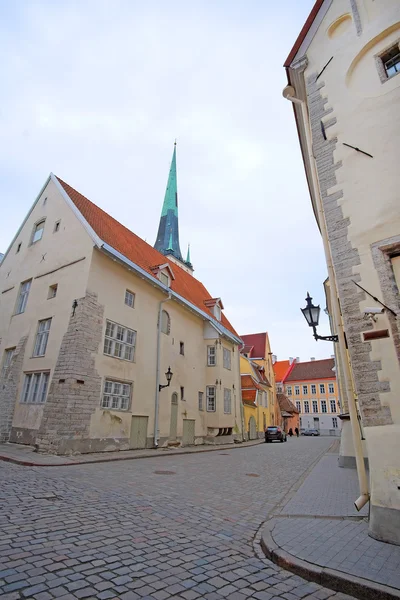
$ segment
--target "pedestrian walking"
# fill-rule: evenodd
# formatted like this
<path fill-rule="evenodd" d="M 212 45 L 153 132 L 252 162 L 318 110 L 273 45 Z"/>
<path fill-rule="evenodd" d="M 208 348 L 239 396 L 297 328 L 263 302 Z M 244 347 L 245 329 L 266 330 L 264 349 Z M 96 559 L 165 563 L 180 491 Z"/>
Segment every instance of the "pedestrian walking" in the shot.
<path fill-rule="evenodd" d="M 295 429 L 295 433 L 298 438 L 299 436 L 299 430 L 297 426 Z"/>
<path fill-rule="evenodd" d="M 293 431 L 291 427 L 289 430 L 289 436 L 292 437 L 293 435 Z"/>

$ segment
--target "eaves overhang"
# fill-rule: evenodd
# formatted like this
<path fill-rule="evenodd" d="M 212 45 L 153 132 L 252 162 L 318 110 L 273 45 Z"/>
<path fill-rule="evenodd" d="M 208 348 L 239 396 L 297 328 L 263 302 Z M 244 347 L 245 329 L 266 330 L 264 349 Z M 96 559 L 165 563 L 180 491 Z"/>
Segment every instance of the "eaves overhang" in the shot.
<path fill-rule="evenodd" d="M 155 287 L 166 293 L 171 295 L 172 298 L 199 316 L 211 323 L 212 325 L 219 333 L 230 341 L 236 344 L 242 344 L 242 340 L 233 334 L 220 323 L 211 318 L 208 314 L 198 308 L 193 304 L 166 286 L 159 280 L 148 273 L 143 269 L 127 258 L 108 244 L 103 242 L 100 247 L 100 250 L 111 258 L 121 263 L 126 267 L 133 271 L 143 279 L 150 283 Z"/>

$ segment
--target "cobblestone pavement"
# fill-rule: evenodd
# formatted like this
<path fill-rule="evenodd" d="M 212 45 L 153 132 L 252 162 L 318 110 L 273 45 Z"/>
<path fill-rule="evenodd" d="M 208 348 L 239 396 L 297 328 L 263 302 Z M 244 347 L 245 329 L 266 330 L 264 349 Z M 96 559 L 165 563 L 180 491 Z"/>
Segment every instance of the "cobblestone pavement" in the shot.
<path fill-rule="evenodd" d="M 261 556 L 257 541 L 261 524 L 311 464 L 331 443 L 331 438 L 295 438 L 284 444 L 264 444 L 245 449 L 112 463 L 91 464 L 72 467 L 26 467 L 0 462 L 0 595 L 3 600 L 30 598 L 37 600 L 88 598 L 135 600 L 181 598 L 187 600 L 206 598 L 210 600 L 281 599 L 343 600 L 351 598 L 308 582 L 283 570 Z"/>

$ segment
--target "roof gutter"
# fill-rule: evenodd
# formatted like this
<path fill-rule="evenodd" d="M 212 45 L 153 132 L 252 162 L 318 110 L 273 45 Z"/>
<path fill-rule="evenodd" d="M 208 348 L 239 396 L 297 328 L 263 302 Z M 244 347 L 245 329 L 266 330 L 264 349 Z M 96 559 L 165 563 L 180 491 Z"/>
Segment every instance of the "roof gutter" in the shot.
<path fill-rule="evenodd" d="M 172 299 L 174 299 L 188 308 L 204 319 L 208 321 L 216 328 L 219 333 L 235 343 L 240 345 L 243 343 L 241 339 L 233 334 L 225 327 L 220 323 L 211 318 L 207 313 L 201 310 L 193 304 L 169 288 L 133 262 L 128 259 L 122 254 L 106 243 L 101 244 L 100 250 L 112 257 L 113 260 L 117 260 L 139 275 L 139 276 L 147 281 L 167 294 L 170 294 Z"/>

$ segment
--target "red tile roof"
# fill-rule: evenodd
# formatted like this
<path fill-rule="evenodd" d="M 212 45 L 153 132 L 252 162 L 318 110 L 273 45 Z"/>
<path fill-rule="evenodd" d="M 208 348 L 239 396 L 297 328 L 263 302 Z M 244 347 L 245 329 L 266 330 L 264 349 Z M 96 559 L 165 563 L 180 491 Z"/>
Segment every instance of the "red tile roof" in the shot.
<path fill-rule="evenodd" d="M 250 354 L 249 353 L 249 358 L 265 358 L 266 340 L 267 333 L 265 331 L 264 333 L 250 334 L 240 336 L 246 346 L 251 346 L 253 347 Z"/>
<path fill-rule="evenodd" d="M 205 305 L 206 301 L 213 299 L 202 283 L 156 250 L 135 234 L 121 224 L 108 214 L 62 180 L 57 176 L 59 182 L 69 197 L 95 232 L 103 241 L 154 277 L 151 266 L 169 263 L 175 277 L 171 285 L 171 289 L 201 310 L 213 317 L 210 308 Z M 221 320 L 222 325 L 235 335 L 239 336 L 226 317 L 222 313 Z"/>
<path fill-rule="evenodd" d="M 295 406 L 289 399 L 285 394 L 279 393 L 278 392 L 277 397 L 277 398 L 279 405 L 281 411 L 285 411 L 291 413 L 296 413 L 298 414 L 299 412 Z"/>
<path fill-rule="evenodd" d="M 256 406 L 255 404 L 256 394 L 256 390 L 243 390 L 242 393 L 242 401 L 247 404 L 254 406 Z"/>
<path fill-rule="evenodd" d="M 285 382 L 302 381 L 325 379 L 336 379 L 335 371 L 331 371 L 335 365 L 334 359 L 330 358 L 328 359 L 318 360 L 306 362 L 295 363 L 293 368 L 289 374 L 285 379 Z"/>
<path fill-rule="evenodd" d="M 282 361 L 276 361 L 273 366 L 273 368 L 275 375 L 275 379 L 277 383 L 283 381 L 290 371 L 293 368 L 294 364 L 290 365 L 290 361 L 289 360 L 286 360 Z"/>

